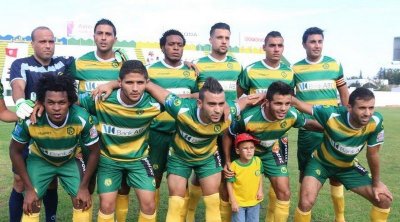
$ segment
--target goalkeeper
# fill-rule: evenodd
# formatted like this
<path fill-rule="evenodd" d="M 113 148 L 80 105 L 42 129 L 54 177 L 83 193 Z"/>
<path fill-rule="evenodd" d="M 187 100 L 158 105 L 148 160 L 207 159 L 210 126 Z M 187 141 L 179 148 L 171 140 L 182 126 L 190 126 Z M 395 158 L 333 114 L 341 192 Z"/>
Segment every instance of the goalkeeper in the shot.
<path fill-rule="evenodd" d="M 11 65 L 10 74 L 10 82 L 12 89 L 12 97 L 17 107 L 16 114 L 20 119 L 24 119 L 29 116 L 32 111 L 32 107 L 36 98 L 36 91 L 35 86 L 41 76 L 47 73 L 58 75 L 62 75 L 68 72 L 69 67 L 74 61 L 73 57 L 53 57 L 55 48 L 55 39 L 53 33 L 48 27 L 41 26 L 34 29 L 31 34 L 32 46 L 34 53 L 32 56 L 15 60 Z M 9 215 L 10 221 L 20 221 L 22 214 L 23 197 L 22 193 L 24 189 L 23 183 L 19 175 L 14 174 L 13 190 L 12 190 L 9 202 Z M 56 214 L 58 198 L 57 193 L 57 180 L 54 180 L 43 198 L 43 200 L 46 212 L 46 222 L 56 221 Z M 26 146 L 25 153 L 25 157 L 28 150 Z"/>

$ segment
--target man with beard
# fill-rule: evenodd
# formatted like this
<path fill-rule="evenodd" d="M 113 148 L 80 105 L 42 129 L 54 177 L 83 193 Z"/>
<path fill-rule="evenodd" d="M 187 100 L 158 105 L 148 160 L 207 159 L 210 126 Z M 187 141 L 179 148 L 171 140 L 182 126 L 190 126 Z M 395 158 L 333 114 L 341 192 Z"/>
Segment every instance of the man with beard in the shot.
<path fill-rule="evenodd" d="M 230 38 L 231 34 L 229 25 L 225 23 L 220 22 L 215 24 L 211 27 L 209 41 L 211 45 L 211 51 L 209 55 L 194 61 L 194 63 L 199 71 L 197 83 L 200 90 L 205 81 L 209 77 L 213 77 L 220 83 L 224 90 L 227 101 L 232 101 L 237 99 L 236 86 L 236 82 L 240 73 L 244 70 L 237 60 L 231 56 L 227 55 L 230 45 Z M 189 186 L 189 198 L 187 218 L 188 222 L 193 222 L 196 208 L 199 200 L 202 196 L 202 192 L 200 188 L 198 178 L 192 176 L 192 180 Z M 228 195 L 225 185 L 221 189 L 221 212 L 223 221 L 230 221 L 231 209 L 228 199 Z M 218 147 L 222 153 L 222 139 L 218 138 Z"/>
<path fill-rule="evenodd" d="M 12 97 L 16 105 L 16 114 L 20 119 L 24 119 L 29 116 L 33 110 L 34 101 L 36 100 L 36 86 L 41 76 L 45 74 L 62 75 L 67 73 L 74 61 L 74 57 L 53 57 L 55 48 L 55 40 L 53 32 L 47 27 L 43 26 L 39 26 L 33 30 L 31 34 L 32 46 L 34 53 L 32 56 L 15 60 L 12 64 L 10 70 L 10 83 L 12 90 Z M 14 174 L 14 178 L 13 189 L 9 201 L 9 217 L 10 221 L 20 221 L 22 214 L 23 197 L 22 193 L 24 189 L 22 180 L 18 174 Z M 56 221 L 56 215 L 58 199 L 57 188 L 57 180 L 55 179 L 49 187 L 43 198 L 45 209 L 47 222 L 52 222 Z M 27 146 L 23 155 L 27 156 L 28 150 Z"/>

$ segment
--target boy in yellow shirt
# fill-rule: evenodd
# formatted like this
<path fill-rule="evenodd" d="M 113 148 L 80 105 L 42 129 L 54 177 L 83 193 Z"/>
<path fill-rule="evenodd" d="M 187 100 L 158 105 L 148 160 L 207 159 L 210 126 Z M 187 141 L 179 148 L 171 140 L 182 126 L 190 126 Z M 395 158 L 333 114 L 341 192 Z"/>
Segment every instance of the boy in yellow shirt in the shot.
<path fill-rule="evenodd" d="M 231 178 L 227 178 L 227 186 L 232 209 L 232 222 L 244 222 L 248 221 L 257 222 L 259 221 L 260 202 L 263 200 L 262 179 L 263 170 L 262 163 L 259 157 L 254 156 L 255 148 L 255 144 L 259 144 L 259 141 L 247 133 L 243 133 L 236 136 L 235 147 L 236 152 L 240 157 L 231 163 L 230 169 L 235 173 L 235 176 Z"/>

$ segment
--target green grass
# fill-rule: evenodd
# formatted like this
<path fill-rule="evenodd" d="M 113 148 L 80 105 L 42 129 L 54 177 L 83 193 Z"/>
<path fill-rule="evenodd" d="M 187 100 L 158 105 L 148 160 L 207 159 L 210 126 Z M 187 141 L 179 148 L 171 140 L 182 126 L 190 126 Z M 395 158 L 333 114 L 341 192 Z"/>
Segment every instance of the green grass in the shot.
<path fill-rule="evenodd" d="M 384 117 L 385 133 L 385 143 L 380 151 L 381 169 L 381 179 L 389 188 L 393 194 L 394 200 L 389 221 L 399 221 L 400 215 L 400 201 L 400 185 L 399 180 L 400 164 L 400 153 L 398 150 L 400 142 L 400 137 L 398 133 L 400 130 L 400 108 L 379 108 L 378 111 L 382 113 Z M 10 192 L 12 188 L 13 175 L 11 169 L 11 163 L 9 157 L 8 147 L 11 136 L 10 135 L 13 128 L 13 124 L 0 123 L 0 176 L 0 221 L 8 221 L 8 200 Z M 363 222 L 369 221 L 369 213 L 371 204 L 359 196 L 349 191 L 345 191 L 346 211 L 345 215 L 347 222 Z M 298 199 L 298 177 L 296 156 L 297 130 L 291 130 L 289 133 L 290 143 L 289 171 L 291 176 L 290 182 L 292 193 L 290 213 L 289 221 L 293 221 L 294 211 L 296 207 Z M 319 195 L 317 202 L 313 208 L 312 221 L 318 222 L 333 221 L 333 210 L 329 190 L 329 185 L 326 183 Z M 59 192 L 58 221 L 71 221 L 72 205 L 70 199 L 63 190 L 59 186 Z M 166 184 L 162 183 L 162 197 L 161 197 L 158 221 L 164 221 L 167 210 L 168 196 Z M 137 221 L 138 205 L 133 191 L 131 193 L 129 214 L 128 215 L 129 221 Z M 204 206 L 201 202 L 195 216 L 200 221 L 204 221 Z M 365 155 L 365 150 L 357 157 L 363 165 L 367 166 Z M 265 212 L 265 208 L 267 199 L 262 204 L 260 219 L 261 217 L 264 222 Z M 97 216 L 98 202 L 98 196 L 94 195 L 93 199 L 95 204 L 95 208 L 94 215 Z M 267 182 L 265 187 L 269 187 L 269 182 Z M 41 215 L 44 216 L 44 211 Z M 265 194 L 267 193 L 265 188 Z"/>

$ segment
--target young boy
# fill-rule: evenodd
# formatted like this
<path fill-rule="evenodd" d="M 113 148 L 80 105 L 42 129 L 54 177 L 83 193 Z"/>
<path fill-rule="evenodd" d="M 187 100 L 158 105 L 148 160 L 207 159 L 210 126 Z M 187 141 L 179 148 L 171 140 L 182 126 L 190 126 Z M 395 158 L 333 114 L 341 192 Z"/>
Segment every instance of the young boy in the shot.
<path fill-rule="evenodd" d="M 263 170 L 262 163 L 259 157 L 254 156 L 255 150 L 255 144 L 259 144 L 259 141 L 247 133 L 243 133 L 236 136 L 235 145 L 236 152 L 240 157 L 231 163 L 231 169 L 235 174 L 235 176 L 227 179 L 227 186 L 232 209 L 232 222 L 241 222 L 250 221 L 255 222 L 259 221 L 259 217 L 260 203 L 263 199 L 262 180 L 262 176 Z"/>

